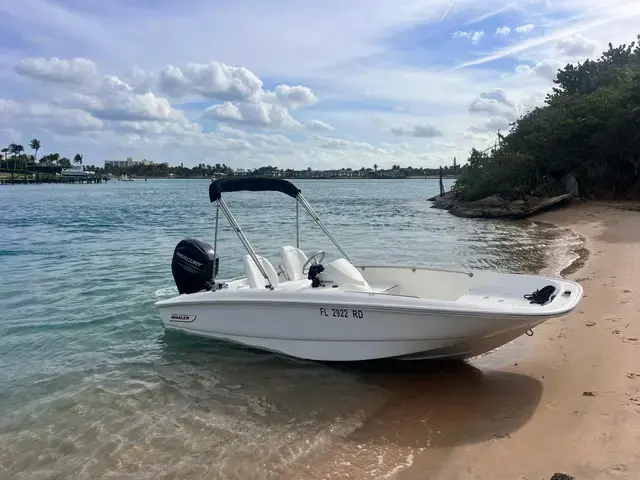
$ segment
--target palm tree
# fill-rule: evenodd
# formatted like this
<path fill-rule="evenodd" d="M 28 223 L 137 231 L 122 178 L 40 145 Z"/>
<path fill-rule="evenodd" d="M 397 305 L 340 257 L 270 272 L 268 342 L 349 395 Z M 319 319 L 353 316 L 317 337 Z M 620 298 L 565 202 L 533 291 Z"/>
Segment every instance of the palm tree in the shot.
<path fill-rule="evenodd" d="M 18 157 L 14 162 L 14 170 L 15 168 L 15 164 L 21 159 L 19 158 L 24 149 L 23 145 L 16 144 L 10 144 L 9 146 L 9 150 L 12 155 Z"/>
<path fill-rule="evenodd" d="M 6 147 L 1 150 L 0 151 L 3 155 L 4 153 L 5 164 L 6 162 L 6 167 L 8 170 L 8 158 L 9 148 L 6 148 Z"/>
<path fill-rule="evenodd" d="M 52 154 L 48 154 L 43 156 L 42 159 L 45 163 L 47 165 L 52 165 L 57 164 L 58 160 L 59 160 L 60 156 L 57 152 Z"/>
<path fill-rule="evenodd" d="M 376 175 L 377 176 L 378 165 L 376 164 L 375 163 L 373 167 Z"/>
<path fill-rule="evenodd" d="M 74 164 L 82 165 L 83 159 L 83 155 L 79 153 L 75 155 L 73 161 Z"/>
<path fill-rule="evenodd" d="M 34 139 L 31 140 L 30 145 L 30 149 L 31 147 L 34 151 L 34 163 L 37 158 L 38 149 L 39 150 L 41 146 L 41 145 L 39 140 L 34 138 Z"/>

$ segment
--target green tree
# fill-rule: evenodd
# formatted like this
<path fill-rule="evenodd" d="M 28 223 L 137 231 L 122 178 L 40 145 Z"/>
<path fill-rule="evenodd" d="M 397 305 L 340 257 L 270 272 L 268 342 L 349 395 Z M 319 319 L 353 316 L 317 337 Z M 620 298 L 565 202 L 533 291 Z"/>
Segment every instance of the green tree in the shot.
<path fill-rule="evenodd" d="M 588 60 L 574 65 L 570 64 L 558 71 L 553 90 L 547 97 L 544 105 L 525 114 L 515 122 L 507 134 L 501 135 L 498 147 L 489 153 L 472 150 L 466 166 L 457 180 L 453 191 L 464 200 L 474 200 L 495 194 L 511 199 L 558 194 L 565 191 L 563 181 L 568 175 L 575 176 L 583 195 L 601 197 L 636 196 L 640 191 L 640 50 L 634 41 L 630 45 L 611 46 L 596 61 Z"/>
<path fill-rule="evenodd" d="M 13 143 L 9 145 L 9 150 L 11 154 L 15 157 L 14 160 L 14 168 L 22 169 L 22 166 L 21 164 L 23 160 L 21 157 L 22 152 L 24 152 L 24 148 L 22 145 L 18 144 L 13 144 Z"/>
<path fill-rule="evenodd" d="M 36 159 L 37 161 L 37 155 L 38 151 L 41 147 L 41 144 L 39 140 L 34 138 L 34 139 L 31 140 L 30 144 L 30 148 L 34 150 L 34 164 Z"/>
<path fill-rule="evenodd" d="M 60 159 L 60 155 L 57 153 L 51 153 L 53 154 L 48 154 L 41 157 L 41 163 L 44 163 L 49 166 L 56 165 Z"/>

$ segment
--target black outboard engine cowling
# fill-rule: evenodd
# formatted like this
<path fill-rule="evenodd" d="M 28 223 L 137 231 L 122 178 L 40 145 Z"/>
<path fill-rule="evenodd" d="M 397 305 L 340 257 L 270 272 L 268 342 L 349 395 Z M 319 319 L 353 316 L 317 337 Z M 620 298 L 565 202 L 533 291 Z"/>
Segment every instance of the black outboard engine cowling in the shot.
<path fill-rule="evenodd" d="M 198 239 L 192 238 L 188 238 L 180 241 L 175 248 L 171 266 L 174 279 L 179 293 L 190 294 L 205 290 L 211 290 L 215 283 L 215 278 L 217 275 L 219 267 L 219 258 L 212 247 L 207 243 Z"/>

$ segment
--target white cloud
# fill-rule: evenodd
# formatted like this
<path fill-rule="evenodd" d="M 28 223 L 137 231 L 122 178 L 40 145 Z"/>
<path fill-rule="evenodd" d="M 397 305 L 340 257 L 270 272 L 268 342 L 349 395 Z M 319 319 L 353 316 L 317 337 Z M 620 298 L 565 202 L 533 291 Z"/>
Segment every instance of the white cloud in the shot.
<path fill-rule="evenodd" d="M 12 128 L 2 128 L 0 131 L 0 145 L 4 148 L 12 143 L 18 143 L 22 141 L 22 135 L 19 131 Z"/>
<path fill-rule="evenodd" d="M 512 100 L 509 99 L 507 93 L 504 89 L 500 88 L 495 88 L 490 91 L 481 93 L 479 98 L 485 99 L 494 100 L 499 103 L 503 104 L 511 108 L 515 108 L 515 105 Z"/>
<path fill-rule="evenodd" d="M 25 103 L 14 106 L 13 115 L 28 124 L 57 133 L 73 133 L 83 131 L 92 131 L 102 129 L 104 125 L 103 121 L 80 109 L 66 108 L 62 108 L 46 103 Z"/>
<path fill-rule="evenodd" d="M 292 117 L 290 113 L 284 108 L 275 104 L 269 104 L 264 102 L 254 103 L 237 103 L 225 102 L 222 104 L 214 105 L 209 107 L 205 110 L 204 117 L 210 119 L 225 121 L 229 121 L 267 127 L 282 128 L 290 128 L 299 127 L 300 123 Z"/>
<path fill-rule="evenodd" d="M 286 109 L 296 109 L 301 107 L 310 106 L 316 103 L 318 99 L 314 93 L 307 87 L 301 86 L 278 85 L 273 92 L 266 92 L 262 95 L 261 100 L 268 103 L 274 103 L 279 105 Z"/>
<path fill-rule="evenodd" d="M 9 123 L 12 119 L 20 110 L 20 105 L 16 102 L 12 100 L 0 99 L 0 124 Z"/>
<path fill-rule="evenodd" d="M 519 75 L 537 75 L 547 80 L 551 81 L 556 77 L 558 70 L 566 66 L 563 62 L 553 59 L 546 59 L 538 62 L 533 66 L 522 64 L 516 66 L 516 73 Z"/>
<path fill-rule="evenodd" d="M 160 92 L 176 98 L 180 98 L 189 94 L 195 94 L 210 99 L 241 101 L 249 101 L 258 100 L 262 92 L 263 83 L 255 74 L 243 67 L 234 67 L 216 61 L 212 61 L 207 64 L 188 63 L 183 69 L 170 65 L 161 70 L 158 77 L 159 88 Z"/>
<path fill-rule="evenodd" d="M 488 114 L 497 117 L 501 117 L 511 121 L 515 120 L 518 115 L 518 109 L 514 102 L 508 98 L 506 92 L 502 89 L 494 89 L 487 92 L 483 92 L 469 104 L 469 112 L 478 114 Z"/>
<path fill-rule="evenodd" d="M 511 30 L 508 26 L 501 26 L 496 29 L 495 36 L 508 36 Z"/>
<path fill-rule="evenodd" d="M 60 107 L 79 108 L 97 117 L 109 120 L 184 120 L 180 113 L 173 109 L 166 98 L 158 97 L 150 92 L 138 93 L 118 77 L 111 75 L 99 75 L 95 63 L 87 59 L 77 58 L 69 60 L 34 58 L 24 60 L 15 65 L 14 69 L 19 74 L 40 81 L 54 83 L 63 92 L 56 94 L 52 100 Z"/>
<path fill-rule="evenodd" d="M 451 36 L 458 38 L 466 38 L 470 40 L 473 44 L 477 44 L 485 35 L 485 31 L 455 31 Z"/>
<path fill-rule="evenodd" d="M 320 132 L 324 132 L 334 130 L 334 127 L 327 123 L 319 120 L 312 120 L 308 122 L 307 121 L 306 127 L 310 130 Z"/>
<path fill-rule="evenodd" d="M 594 55 L 598 51 L 600 47 L 599 43 L 580 34 L 575 35 L 562 38 L 556 42 L 555 47 L 561 54 L 571 57 L 586 57 Z"/>
<path fill-rule="evenodd" d="M 510 124 L 509 120 L 503 117 L 492 117 L 485 121 L 480 124 L 472 126 L 470 129 L 471 132 L 480 133 L 493 132 L 499 130 L 507 130 Z"/>
<path fill-rule="evenodd" d="M 510 108 L 507 108 L 499 102 L 493 99 L 488 99 L 480 97 L 472 101 L 469 106 L 469 112 L 474 113 L 478 113 L 496 115 L 504 115 L 511 114 L 514 110 Z"/>
<path fill-rule="evenodd" d="M 152 93 L 138 94 L 124 91 L 110 94 L 100 99 L 96 99 L 95 105 L 89 107 L 88 111 L 96 117 L 108 120 L 124 120 L 175 121 L 182 122 L 186 120 L 182 114 L 172 108 L 167 98 L 157 97 Z"/>
<path fill-rule="evenodd" d="M 182 112 L 174 109 L 167 98 L 156 96 L 149 88 L 156 84 L 159 90 L 173 97 L 181 97 L 193 94 L 206 98 L 223 99 L 229 98 L 243 100 L 234 104 L 229 101 L 206 108 L 204 118 L 246 123 L 252 125 L 277 128 L 288 128 L 299 127 L 300 123 L 292 117 L 288 110 L 313 105 L 318 99 L 309 88 L 300 86 L 278 85 L 273 92 L 263 91 L 263 82 L 245 67 L 234 67 L 213 61 L 206 64 L 189 64 L 182 70 L 173 66 L 164 67 L 154 82 L 153 76 L 138 68 L 133 69 L 132 78 L 140 84 L 135 89 L 114 75 L 99 75 L 95 63 L 86 59 L 61 60 L 36 58 L 22 61 L 15 66 L 16 73 L 41 81 L 53 82 L 67 88 L 64 92 L 55 96 L 52 101 L 61 108 L 81 109 L 95 119 L 128 122 L 150 121 L 188 123 Z M 139 132 L 144 124 L 126 123 L 117 128 L 133 128 Z M 167 128 L 155 125 L 151 130 Z M 78 85 L 83 92 L 77 92 Z"/>
<path fill-rule="evenodd" d="M 429 125 L 414 125 L 409 127 L 405 126 L 399 126 L 391 128 L 390 132 L 397 136 L 403 136 L 425 138 L 429 138 L 440 137 L 444 135 L 440 130 L 433 126 Z"/>
<path fill-rule="evenodd" d="M 355 149 L 362 153 L 364 152 L 369 153 L 379 153 L 383 154 L 386 153 L 384 149 L 372 145 L 366 142 L 355 141 L 338 138 L 328 137 L 317 135 L 312 135 L 312 141 L 321 148 L 333 150 L 340 150 Z"/>
<path fill-rule="evenodd" d="M 67 83 L 81 85 L 92 81 L 96 79 L 98 75 L 95 63 L 84 58 L 75 58 L 67 60 L 62 60 L 56 57 L 47 59 L 43 58 L 31 58 L 25 59 L 16 64 L 14 68 L 16 72 L 22 75 L 45 81 L 52 82 Z"/>
<path fill-rule="evenodd" d="M 519 33 L 523 34 L 531 32 L 534 29 L 535 25 L 531 24 L 526 24 L 516 27 L 515 30 L 518 34 Z"/>

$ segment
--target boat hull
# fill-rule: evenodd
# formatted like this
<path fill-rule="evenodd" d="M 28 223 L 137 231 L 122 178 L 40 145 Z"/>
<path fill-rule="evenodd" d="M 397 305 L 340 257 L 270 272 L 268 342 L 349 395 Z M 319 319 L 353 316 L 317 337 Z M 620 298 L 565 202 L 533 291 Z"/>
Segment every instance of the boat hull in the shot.
<path fill-rule="evenodd" d="M 582 299 L 583 289 L 579 284 L 565 279 L 489 272 L 464 272 L 406 267 L 360 267 L 370 284 L 367 291 L 345 290 L 341 281 L 333 287 L 310 288 L 308 279 L 284 283 L 273 289 L 250 288 L 242 287 L 244 280 L 230 281 L 227 288 L 178 296 L 155 303 L 167 329 L 228 341 L 309 360 L 330 361 L 355 361 L 388 358 L 440 358 L 463 359 L 477 356 L 495 349 L 551 318 L 563 316 L 574 309 Z M 542 304 L 530 301 L 527 294 L 545 286 L 554 285 L 556 295 Z"/>
<path fill-rule="evenodd" d="M 307 305 L 229 304 L 193 304 L 158 306 L 165 328 L 169 330 L 232 342 L 308 360 L 329 361 L 357 361 L 396 357 L 406 359 L 438 358 L 465 359 L 488 352 L 518 337 L 530 329 L 545 321 L 548 317 L 475 316 L 415 311 L 393 311 L 382 308 L 366 308 L 359 304 L 332 306 Z"/>

